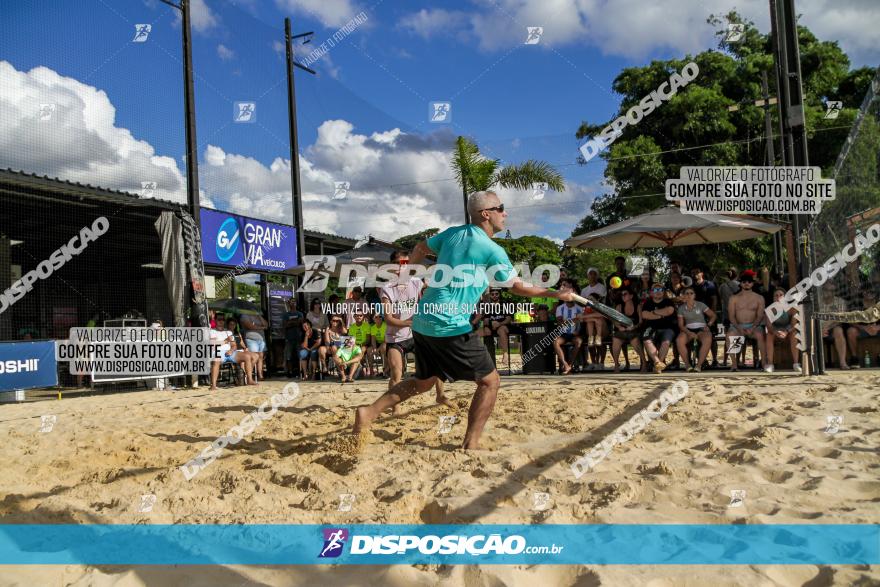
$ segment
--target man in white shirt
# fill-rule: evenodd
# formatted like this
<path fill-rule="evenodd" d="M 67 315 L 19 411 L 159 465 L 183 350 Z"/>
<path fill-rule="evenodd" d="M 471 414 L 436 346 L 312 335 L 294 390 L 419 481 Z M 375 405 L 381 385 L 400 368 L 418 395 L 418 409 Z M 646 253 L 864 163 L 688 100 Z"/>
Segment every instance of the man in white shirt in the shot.
<path fill-rule="evenodd" d="M 605 303 L 607 290 L 605 285 L 599 278 L 599 271 L 595 268 L 591 266 L 588 270 L 588 279 L 589 283 L 581 290 L 581 296 L 585 298 L 589 298 L 591 294 L 596 294 L 600 302 Z M 596 327 L 594 336 L 589 337 L 589 332 L 587 342 L 590 347 L 599 346 L 607 333 L 608 325 L 603 316 L 597 313 L 585 315 L 584 320 L 589 320 L 595 323 Z M 596 356 L 593 360 L 597 360 Z"/>
<path fill-rule="evenodd" d="M 573 343 L 573 357 L 577 357 L 579 353 L 582 342 L 582 340 L 578 333 L 580 329 L 581 317 L 584 310 L 573 302 L 566 302 L 559 305 L 556 310 L 556 319 L 559 324 L 563 324 L 573 322 L 560 330 L 560 335 L 553 342 L 554 349 L 563 366 L 562 374 L 567 374 L 571 372 L 572 366 L 567 361 L 562 348 L 562 344 Z M 560 284 L 560 291 L 570 291 L 569 282 L 567 281 Z"/>
<path fill-rule="evenodd" d="M 404 280 L 396 279 L 380 288 L 380 298 L 383 305 L 386 327 L 385 343 L 387 348 L 386 355 L 390 367 L 389 390 L 401 381 L 407 353 L 414 352 L 415 347 L 411 327 L 417 304 L 425 284 L 420 278 L 412 277 Z M 407 251 L 393 251 L 390 256 L 390 262 L 398 264 L 397 275 L 401 269 L 409 264 L 409 255 Z M 444 383 L 439 377 L 435 385 L 437 403 L 456 409 L 444 394 Z M 392 414 L 398 413 L 396 404 L 392 409 Z"/>

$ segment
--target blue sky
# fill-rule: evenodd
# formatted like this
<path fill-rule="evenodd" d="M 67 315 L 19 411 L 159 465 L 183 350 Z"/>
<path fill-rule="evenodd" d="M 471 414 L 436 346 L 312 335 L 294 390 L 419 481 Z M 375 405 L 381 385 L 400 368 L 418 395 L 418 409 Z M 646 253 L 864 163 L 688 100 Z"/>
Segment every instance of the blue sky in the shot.
<path fill-rule="evenodd" d="M 312 64 L 319 76 L 296 72 L 305 226 L 321 231 L 392 238 L 432 226 L 442 227 L 461 222 L 461 197 L 448 167 L 448 149 L 456 134 L 471 136 L 489 155 L 511 163 L 534 157 L 556 164 L 570 188 L 535 200 L 531 191 L 502 193 L 511 210 L 509 222 L 513 235 L 532 234 L 565 239 L 602 189 L 602 161 L 576 166 L 577 145 L 574 134 L 582 119 L 601 123 L 616 113 L 618 97 L 610 91 L 611 81 L 623 67 L 644 64 L 655 58 L 677 58 L 711 47 L 715 42 L 705 18 L 736 6 L 763 30 L 767 29 L 767 2 L 711 0 L 640 2 L 633 0 L 464 0 L 446 2 L 329 0 L 193 0 L 195 84 L 202 197 L 205 205 L 270 220 L 291 222 L 288 132 L 282 38 L 284 16 L 292 16 L 294 32 L 315 31 L 312 43 L 297 49 L 300 60 L 361 13 L 366 19 Z M 143 181 L 156 182 L 157 197 L 184 199 L 184 143 L 180 22 L 176 10 L 156 0 L 23 0 L 4 5 L 8 25 L 0 45 L 0 82 L 4 87 L 0 165 L 111 187 L 140 192 Z M 807 24 L 822 38 L 838 39 L 858 66 L 878 62 L 876 23 L 880 18 L 875 4 L 805 0 L 797 5 Z M 430 101 L 452 102 L 452 124 L 433 124 L 428 118 Z M 242 124 L 233 120 L 236 100 L 256 103 L 256 122 Z M 153 27 L 144 43 L 133 43 L 136 23 Z M 525 45 L 528 26 L 544 27 L 539 43 Z M 334 181 L 349 181 L 346 198 L 334 199 Z M 56 105 L 47 121 L 35 115 L 44 103 Z"/>

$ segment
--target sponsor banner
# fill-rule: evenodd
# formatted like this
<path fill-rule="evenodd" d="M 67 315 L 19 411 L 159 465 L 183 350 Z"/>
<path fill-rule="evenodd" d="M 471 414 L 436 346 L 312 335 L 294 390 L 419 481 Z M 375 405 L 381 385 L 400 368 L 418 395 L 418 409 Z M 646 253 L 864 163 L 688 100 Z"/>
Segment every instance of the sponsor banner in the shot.
<path fill-rule="evenodd" d="M 723 564 L 768 564 L 855 565 L 880 564 L 880 525 L 797 524 L 787 525 L 736 524 L 686 525 L 276 525 L 122 525 L 12 524 L 0 526 L 0 564 L 257 564 L 261 565 L 326 564 Z"/>
<path fill-rule="evenodd" d="M 56 386 L 58 382 L 55 355 L 55 343 L 51 341 L 37 342 L 0 343 L 0 391 Z"/>
<path fill-rule="evenodd" d="M 271 271 L 283 271 L 297 266 L 297 247 L 296 228 L 288 226 L 202 208 L 201 217 L 202 254 L 204 262 L 210 264 Z"/>

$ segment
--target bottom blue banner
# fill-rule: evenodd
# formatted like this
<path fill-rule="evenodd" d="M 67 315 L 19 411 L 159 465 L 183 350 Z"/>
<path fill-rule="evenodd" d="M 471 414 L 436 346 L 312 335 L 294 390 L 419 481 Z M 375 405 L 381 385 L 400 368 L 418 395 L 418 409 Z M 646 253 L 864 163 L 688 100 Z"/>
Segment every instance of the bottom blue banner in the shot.
<path fill-rule="evenodd" d="M 333 526 L 311 525 L 0 525 L 0 564 L 242 564 L 265 565 L 340 564 L 804 564 L 880 564 L 880 526 L 876 525 L 800 525 L 347 525 Z"/>

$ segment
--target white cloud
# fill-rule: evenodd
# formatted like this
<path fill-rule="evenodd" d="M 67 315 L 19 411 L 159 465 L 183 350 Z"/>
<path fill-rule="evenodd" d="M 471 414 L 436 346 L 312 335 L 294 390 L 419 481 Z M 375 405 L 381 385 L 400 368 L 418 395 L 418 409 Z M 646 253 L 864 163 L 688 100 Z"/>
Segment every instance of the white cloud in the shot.
<path fill-rule="evenodd" d="M 426 38 L 439 34 L 471 37 L 486 52 L 523 44 L 528 26 L 542 26 L 544 31 L 539 47 L 584 44 L 600 48 L 603 53 L 641 59 L 658 50 L 665 50 L 680 54 L 698 52 L 717 45 L 714 27 L 705 22 L 710 14 L 722 15 L 734 8 L 766 34 L 769 30 L 769 8 L 766 0 L 707 0 L 693 1 L 671 0 L 534 0 L 477 0 L 478 9 L 468 13 L 447 11 L 440 9 L 423 10 L 403 16 L 397 24 Z M 857 64 L 876 63 L 880 57 L 880 3 L 873 0 L 802 0 L 796 5 L 803 21 L 821 40 L 837 40 Z"/>
<path fill-rule="evenodd" d="M 149 143 L 135 138 L 129 130 L 116 126 L 116 110 L 105 92 L 41 66 L 26 72 L 17 70 L 8 62 L 0 60 L 0 78 L 3 84 L 3 107 L 0 111 L 0 166 L 102 187 L 140 193 L 142 181 L 157 181 L 156 197 L 181 202 L 186 200 L 185 180 L 173 157 L 159 155 Z M 39 120 L 40 104 L 55 104 L 50 120 Z"/>
<path fill-rule="evenodd" d="M 235 55 L 233 51 L 222 44 L 218 44 L 217 49 L 218 57 L 224 61 L 233 59 Z"/>
<path fill-rule="evenodd" d="M 398 128 L 367 134 L 358 133 L 349 121 L 329 119 L 319 126 L 316 141 L 304 149 L 300 158 L 305 223 L 307 228 L 346 235 L 369 234 L 389 240 L 430 227 L 446 228 L 463 222 L 461 191 L 453 177 L 449 163 L 455 136 L 446 128 L 427 134 L 409 134 Z M 116 126 L 116 110 L 104 92 L 43 67 L 22 73 L 7 62 L 0 61 L 0 77 L 4 84 L 4 107 L 0 113 L 0 166 L 139 194 L 142 181 L 157 181 L 156 197 L 185 203 L 184 161 L 157 154 L 148 142 L 135 138 L 129 130 Z M 201 151 L 199 168 L 201 200 L 204 206 L 290 224 L 292 219 L 290 161 L 280 156 L 268 164 L 210 143 Z M 543 201 L 533 201 L 531 190 L 499 190 L 499 195 L 510 208 L 509 227 L 516 234 L 544 234 L 560 225 L 559 234 L 568 233 L 571 225 L 582 217 L 584 206 L 556 205 L 569 199 L 589 199 L 589 190 L 572 184 L 565 193 L 548 192 Z M 335 181 L 349 181 L 351 185 L 345 200 L 333 200 Z M 40 103 L 57 105 L 50 121 L 38 120 Z"/>
<path fill-rule="evenodd" d="M 205 32 L 218 24 L 219 20 L 215 14 L 210 8 L 204 0 L 188 0 L 191 2 L 190 7 L 190 16 L 193 29 L 199 32 Z"/>
<path fill-rule="evenodd" d="M 438 34 L 455 34 L 468 24 L 469 18 L 465 12 L 433 9 L 423 9 L 418 12 L 406 15 L 397 23 L 400 28 L 407 30 L 427 39 Z"/>
<path fill-rule="evenodd" d="M 302 15 L 304 14 L 316 19 L 326 27 L 333 28 L 344 25 L 360 11 L 350 0 L 276 0 L 276 4 L 281 11 L 288 11 L 292 13 Z"/>

